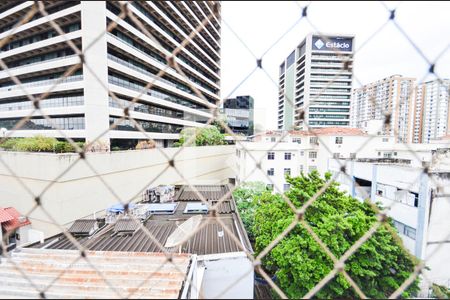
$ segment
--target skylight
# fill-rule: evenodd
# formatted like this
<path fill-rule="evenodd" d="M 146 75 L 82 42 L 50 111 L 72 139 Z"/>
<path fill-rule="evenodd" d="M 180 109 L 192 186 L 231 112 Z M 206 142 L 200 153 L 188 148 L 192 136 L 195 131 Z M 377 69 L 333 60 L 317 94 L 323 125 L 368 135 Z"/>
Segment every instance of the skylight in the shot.
<path fill-rule="evenodd" d="M 176 203 L 158 203 L 150 204 L 149 206 L 149 210 L 151 214 L 174 214 L 179 203 L 178 202 Z"/>
<path fill-rule="evenodd" d="M 201 202 L 196 202 L 192 203 L 188 203 L 185 208 L 184 213 L 201 213 L 205 214 L 208 212 L 208 208 L 207 205 Z"/>

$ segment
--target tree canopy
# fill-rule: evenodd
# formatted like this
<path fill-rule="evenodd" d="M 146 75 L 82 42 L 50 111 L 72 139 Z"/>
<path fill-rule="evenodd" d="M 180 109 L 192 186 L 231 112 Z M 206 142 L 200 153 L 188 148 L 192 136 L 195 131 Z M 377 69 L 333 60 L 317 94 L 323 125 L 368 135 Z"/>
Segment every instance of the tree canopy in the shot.
<path fill-rule="evenodd" d="M 221 145 L 225 145 L 225 138 L 223 133 L 222 135 L 216 126 L 205 126 L 207 127 L 195 128 L 184 128 L 180 133 L 180 137 L 179 142 L 176 143 L 175 146 L 202 146 Z M 190 142 L 190 138 L 195 134 L 195 138 Z"/>
<path fill-rule="evenodd" d="M 258 198 L 267 190 L 266 185 L 262 182 L 246 182 L 248 183 L 243 183 L 237 188 L 233 192 L 233 196 L 236 202 L 237 207 L 245 228 L 251 241 L 255 240 L 253 232 L 255 215 L 258 204 Z"/>
<path fill-rule="evenodd" d="M 345 263 L 345 270 L 367 296 L 374 298 L 386 298 L 396 290 L 412 273 L 416 262 L 397 241 L 387 227 L 393 221 L 387 220 Z M 332 270 L 334 265 L 332 261 L 302 225 L 298 224 L 292 231 L 275 246 L 263 260 L 263 266 L 271 275 L 276 274 L 279 287 L 291 298 L 301 298 L 327 275 Z M 338 189 L 338 183 L 333 182 L 313 203 L 306 211 L 304 219 L 338 259 L 376 222 L 376 215 L 372 207 L 367 203 L 358 201 Z M 255 236 L 256 253 L 259 253 L 291 224 L 296 216 L 279 194 L 273 194 L 267 191 L 261 194 L 255 214 L 253 232 Z M 288 176 L 287 181 L 292 186 L 286 195 L 298 209 L 323 186 L 331 177 L 329 173 L 322 179 L 316 170 L 307 175 L 302 175 L 292 178 Z M 352 298 L 359 297 L 340 272 L 315 295 L 320 298 Z M 402 297 L 411 297 L 419 289 L 417 280 L 403 293 Z"/>

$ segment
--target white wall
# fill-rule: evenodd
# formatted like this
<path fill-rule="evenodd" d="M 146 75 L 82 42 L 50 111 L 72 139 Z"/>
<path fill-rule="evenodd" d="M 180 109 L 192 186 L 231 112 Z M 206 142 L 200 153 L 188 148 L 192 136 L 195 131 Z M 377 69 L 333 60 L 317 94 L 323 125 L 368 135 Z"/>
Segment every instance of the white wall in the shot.
<path fill-rule="evenodd" d="M 198 261 L 206 267 L 202 283 L 201 294 L 206 299 L 253 299 L 254 279 L 253 265 L 244 252 L 236 252 L 234 253 L 229 253 L 199 256 Z"/>
<path fill-rule="evenodd" d="M 105 209 L 110 205 L 118 202 L 118 198 L 122 201 L 129 201 L 133 199 L 140 199 L 142 190 L 150 184 L 154 185 L 165 184 L 185 184 L 189 182 L 193 184 L 218 184 L 227 182 L 228 178 L 235 178 L 233 170 L 235 155 L 234 146 L 213 146 L 209 147 L 162 148 L 147 150 L 124 151 L 105 153 L 87 153 L 86 158 L 87 163 L 82 160 L 78 161 L 78 154 L 59 154 L 8 152 L 0 152 L 0 206 L 13 206 L 23 214 L 29 214 L 34 229 L 41 230 L 48 236 L 61 231 L 53 224 L 53 220 L 60 224 L 69 223 L 78 218 L 90 215 L 94 212 Z M 48 216 L 39 208 L 32 210 L 35 204 L 34 198 L 47 188 L 41 199 L 41 203 L 52 217 Z M 175 165 L 182 175 L 181 177 L 174 168 L 168 167 L 168 161 L 165 155 L 171 158 L 178 152 L 174 159 Z M 12 175 L 8 169 L 12 170 L 17 177 Z M 106 187 L 102 180 L 111 188 Z M 93 171 L 87 164 L 91 164 Z M 100 175 L 96 175 L 93 170 Z"/>

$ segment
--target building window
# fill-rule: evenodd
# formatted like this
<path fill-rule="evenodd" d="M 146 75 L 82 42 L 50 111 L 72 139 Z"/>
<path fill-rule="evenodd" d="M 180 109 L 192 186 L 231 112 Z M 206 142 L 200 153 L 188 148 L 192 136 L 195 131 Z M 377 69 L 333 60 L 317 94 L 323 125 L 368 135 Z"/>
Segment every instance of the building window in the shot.
<path fill-rule="evenodd" d="M 405 235 L 414 240 L 416 239 L 416 230 L 413 228 L 406 225 L 404 227 L 404 235 Z"/>
<path fill-rule="evenodd" d="M 343 142 L 343 137 L 336 137 L 335 142 L 335 144 L 342 144 Z"/>
<path fill-rule="evenodd" d="M 396 156 L 397 156 L 397 152 L 394 152 L 393 155 Z"/>
<path fill-rule="evenodd" d="M 271 137 L 271 142 L 275 142 L 276 140 L 276 138 L 275 137 Z"/>
<path fill-rule="evenodd" d="M 300 155 L 303 156 L 304 156 L 304 151 L 300 151 Z"/>
<path fill-rule="evenodd" d="M 300 168 L 299 169 L 301 174 L 304 170 L 304 166 L 302 165 L 300 165 Z"/>
<path fill-rule="evenodd" d="M 378 156 L 381 156 L 381 152 L 378 152 Z"/>
<path fill-rule="evenodd" d="M 310 144 L 318 144 L 318 137 L 310 137 Z"/>
<path fill-rule="evenodd" d="M 340 157 L 340 153 L 333 153 L 333 158 L 335 159 L 339 159 Z"/>
<path fill-rule="evenodd" d="M 267 175 L 270 176 L 274 176 L 274 168 L 271 168 L 267 170 Z"/>
<path fill-rule="evenodd" d="M 382 142 L 389 142 L 389 138 L 382 138 Z"/>
<path fill-rule="evenodd" d="M 275 154 L 274 152 L 268 152 L 268 154 L 267 159 L 270 160 L 274 160 Z"/>
<path fill-rule="evenodd" d="M 356 159 L 356 153 L 350 153 L 350 159 Z"/>
<path fill-rule="evenodd" d="M 310 152 L 309 153 L 309 158 L 313 159 L 317 158 L 317 153 L 318 152 L 312 151 Z"/>
<path fill-rule="evenodd" d="M 272 184 L 267 184 L 266 186 L 268 190 L 273 191 L 274 187 L 274 185 Z"/>
<path fill-rule="evenodd" d="M 285 158 L 284 156 L 285 160 L 291 160 L 291 153 L 289 152 L 285 152 Z"/>
<path fill-rule="evenodd" d="M 301 143 L 301 138 L 293 138 L 292 141 L 294 143 L 302 144 Z"/>
<path fill-rule="evenodd" d="M 387 152 L 383 154 L 383 157 L 386 158 L 391 158 L 392 157 L 392 153 L 391 152 Z"/>
<path fill-rule="evenodd" d="M 283 187 L 283 189 L 285 192 L 289 190 L 290 188 L 290 184 L 284 184 Z"/>
<path fill-rule="evenodd" d="M 308 170 L 309 172 L 309 173 L 313 171 L 317 170 L 317 166 L 309 166 Z"/>
<path fill-rule="evenodd" d="M 287 175 L 285 174 L 290 175 L 291 175 L 291 169 L 289 168 L 284 168 L 284 174 Z"/>

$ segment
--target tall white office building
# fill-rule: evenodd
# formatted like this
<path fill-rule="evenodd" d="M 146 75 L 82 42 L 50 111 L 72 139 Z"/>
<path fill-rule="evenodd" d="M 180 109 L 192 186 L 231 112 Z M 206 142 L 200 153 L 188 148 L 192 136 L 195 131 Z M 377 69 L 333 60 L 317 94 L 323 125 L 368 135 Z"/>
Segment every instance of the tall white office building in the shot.
<path fill-rule="evenodd" d="M 310 128 L 333 127 L 339 126 L 348 127 L 350 123 L 350 104 L 353 70 L 353 55 L 354 35 L 322 35 L 310 33 L 289 55 L 280 65 L 278 109 L 278 129 L 297 129 L 304 130 Z"/>
<path fill-rule="evenodd" d="M 179 133 L 184 126 L 201 127 L 211 115 L 209 108 L 220 100 L 220 1 L 128 1 L 128 8 L 157 41 L 150 38 L 129 18 L 120 21 L 110 33 L 106 33 L 107 26 L 121 13 L 120 2 L 110 1 L 42 1 L 49 15 L 48 19 L 37 12 L 31 20 L 12 31 L 13 26 L 26 15 L 35 1 L 5 1 L 0 3 L 0 39 L 11 36 L 10 40 L 1 47 L 0 57 L 10 70 L 23 84 L 26 93 L 14 83 L 6 71 L 0 71 L 0 126 L 10 130 L 24 117 L 32 112 L 33 106 L 27 97 L 27 93 L 37 97 L 49 90 L 69 68 L 79 63 L 80 59 L 66 42 L 71 41 L 84 53 L 85 63 L 72 74 L 60 82 L 40 104 L 41 109 L 53 120 L 48 122 L 38 111 L 18 130 L 12 132 L 15 137 L 32 136 L 38 134 L 60 138 L 65 136 L 55 129 L 57 125 L 66 135 L 77 140 L 90 142 L 101 136 L 100 141 L 109 146 L 131 146 L 147 136 L 137 130 L 136 125 L 130 120 L 121 121 L 113 131 L 107 129 L 124 114 L 122 106 L 127 106 L 134 97 L 138 97 L 138 102 L 130 107 L 130 114 L 147 132 L 149 137 L 166 146 L 179 137 Z M 168 66 L 165 59 L 176 47 L 181 49 L 176 56 L 176 60 L 187 79 Z M 185 45 L 180 45 L 199 25 L 203 29 Z M 51 25 L 49 19 L 59 25 L 65 33 L 60 36 Z M 110 98 L 108 90 L 114 93 L 120 100 L 120 104 Z M 205 97 L 200 97 L 189 87 L 193 84 Z M 166 68 L 166 73 L 160 79 L 154 75 Z M 155 82 L 148 91 L 142 89 L 148 82 Z M 212 14 L 213 16 L 202 27 L 201 22 Z"/>

